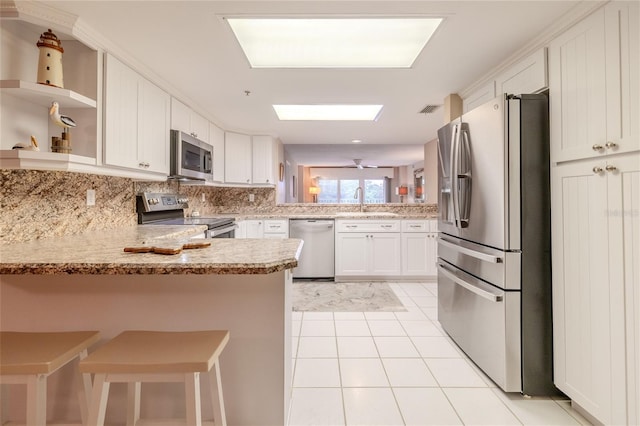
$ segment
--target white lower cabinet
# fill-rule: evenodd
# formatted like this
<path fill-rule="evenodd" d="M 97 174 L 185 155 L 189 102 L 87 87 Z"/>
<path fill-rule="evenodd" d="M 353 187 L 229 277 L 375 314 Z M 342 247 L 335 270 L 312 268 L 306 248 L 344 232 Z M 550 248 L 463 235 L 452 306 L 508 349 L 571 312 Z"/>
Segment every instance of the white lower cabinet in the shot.
<path fill-rule="evenodd" d="M 271 238 L 282 239 L 289 238 L 289 231 L 288 220 L 284 219 L 269 219 L 264 221 L 263 238 Z"/>
<path fill-rule="evenodd" d="M 238 228 L 236 231 L 235 238 L 288 238 L 288 219 L 251 219 L 238 222 Z"/>
<path fill-rule="evenodd" d="M 433 220 L 403 220 L 401 225 L 402 227 L 402 276 L 409 277 L 433 277 L 437 276 L 436 264 L 437 254 L 437 222 Z"/>
<path fill-rule="evenodd" d="M 400 276 L 402 272 L 401 261 L 401 241 L 399 221 L 392 220 L 378 221 L 364 221 L 338 220 L 336 225 L 335 276 L 363 277 Z"/>
<path fill-rule="evenodd" d="M 638 424 L 640 354 L 638 349 L 640 328 L 638 308 L 640 304 L 640 212 L 640 153 L 634 153 L 598 159 L 575 161 L 554 166 L 551 173 L 552 203 L 552 249 L 554 340 L 554 381 L 557 387 L 603 424 Z"/>

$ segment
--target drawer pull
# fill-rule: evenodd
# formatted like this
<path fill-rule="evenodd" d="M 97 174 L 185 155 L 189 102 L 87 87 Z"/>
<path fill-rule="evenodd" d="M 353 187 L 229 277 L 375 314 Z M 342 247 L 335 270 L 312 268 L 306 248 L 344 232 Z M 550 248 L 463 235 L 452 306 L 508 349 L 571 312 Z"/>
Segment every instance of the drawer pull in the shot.
<path fill-rule="evenodd" d="M 443 275 L 453 281 L 457 284 L 472 292 L 477 295 L 493 302 L 501 302 L 504 296 L 491 293 L 463 280 L 451 272 L 444 266 L 440 263 L 437 263 L 438 268 Z"/>

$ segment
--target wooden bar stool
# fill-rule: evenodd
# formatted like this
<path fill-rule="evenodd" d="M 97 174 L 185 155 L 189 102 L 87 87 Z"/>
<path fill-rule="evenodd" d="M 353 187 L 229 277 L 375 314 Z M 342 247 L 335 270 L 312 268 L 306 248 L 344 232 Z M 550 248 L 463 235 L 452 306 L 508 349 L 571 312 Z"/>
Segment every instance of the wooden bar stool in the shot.
<path fill-rule="evenodd" d="M 155 331 L 125 331 L 99 348 L 80 363 L 80 371 L 84 373 L 95 373 L 94 384 L 89 411 L 88 425 L 103 425 L 104 421 L 110 383 L 119 382 L 128 383 L 127 414 L 127 426 L 134 426 L 140 418 L 140 396 L 141 382 L 184 382 L 186 397 L 186 425 L 202 425 L 199 373 L 209 373 L 209 382 L 216 424 L 226 425 L 219 364 L 219 357 L 229 339 L 229 332 L 225 330 L 204 331 L 173 332 Z M 217 390 L 218 400 L 216 405 L 215 396 Z"/>
<path fill-rule="evenodd" d="M 1 385 L 12 384 L 27 384 L 27 410 L 26 423 L 30 426 L 46 425 L 46 411 L 47 377 L 70 362 L 77 362 L 87 356 L 87 348 L 100 339 L 100 333 L 95 331 L 53 332 L 21 332 L 1 331 L 0 336 L 0 381 Z M 83 424 L 87 419 L 89 397 L 91 390 L 91 381 L 88 375 L 83 376 L 76 367 L 78 384 L 81 415 Z"/>

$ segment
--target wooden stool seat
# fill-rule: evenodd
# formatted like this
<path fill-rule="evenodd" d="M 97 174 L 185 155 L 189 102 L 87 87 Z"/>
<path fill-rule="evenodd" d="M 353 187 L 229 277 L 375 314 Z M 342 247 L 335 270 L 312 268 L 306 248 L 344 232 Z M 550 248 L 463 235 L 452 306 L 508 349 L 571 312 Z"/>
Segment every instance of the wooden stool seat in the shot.
<path fill-rule="evenodd" d="M 229 332 L 225 330 L 209 330 L 205 331 L 172 332 L 158 331 L 125 331 L 97 349 L 80 363 L 80 372 L 96 374 L 89 414 L 89 425 L 103 425 L 109 388 L 111 382 L 129 382 L 127 425 L 134 425 L 139 420 L 140 382 L 184 382 L 187 402 L 187 424 L 201 425 L 199 386 L 199 373 L 210 373 L 209 383 L 213 399 L 216 390 L 218 394 L 218 404 L 213 401 L 216 423 L 226 424 L 219 367 L 219 358 L 229 339 Z"/>
<path fill-rule="evenodd" d="M 0 383 L 5 384 L 27 384 L 27 425 L 44 425 L 46 421 L 46 378 L 63 366 L 73 361 L 86 357 L 87 353 L 87 348 L 99 340 L 101 334 L 96 331 L 50 332 L 23 332 L 1 331 L 0 336 Z M 77 376 L 81 384 L 80 405 L 83 422 L 86 421 L 88 397 L 91 388 L 89 377 L 82 378 L 78 372 Z"/>

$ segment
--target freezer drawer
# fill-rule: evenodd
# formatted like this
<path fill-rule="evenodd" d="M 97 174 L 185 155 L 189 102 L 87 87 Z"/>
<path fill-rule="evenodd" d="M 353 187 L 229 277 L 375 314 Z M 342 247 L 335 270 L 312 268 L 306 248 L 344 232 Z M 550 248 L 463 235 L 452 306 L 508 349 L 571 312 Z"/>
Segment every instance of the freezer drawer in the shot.
<path fill-rule="evenodd" d="M 503 390 L 509 392 L 522 392 L 521 363 L 520 292 L 514 291 L 503 291 L 483 282 L 445 262 L 438 261 L 438 318 L 444 329 L 465 353 Z"/>
<path fill-rule="evenodd" d="M 469 273 L 502 289 L 521 290 L 521 262 L 522 254 L 518 252 L 507 252 L 483 246 L 466 241 L 441 233 L 438 239 L 438 256 L 449 263 Z"/>

